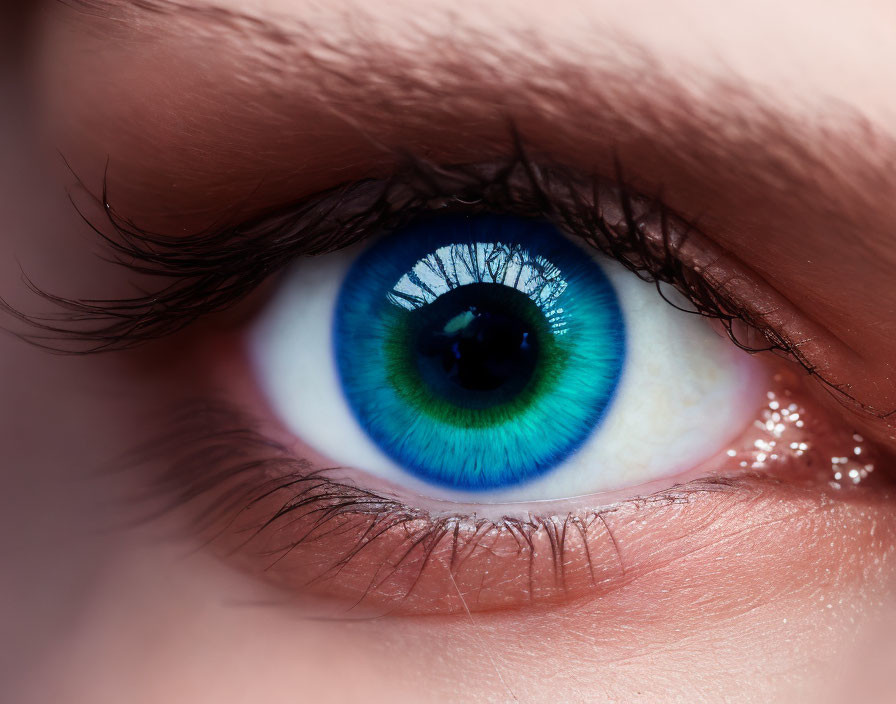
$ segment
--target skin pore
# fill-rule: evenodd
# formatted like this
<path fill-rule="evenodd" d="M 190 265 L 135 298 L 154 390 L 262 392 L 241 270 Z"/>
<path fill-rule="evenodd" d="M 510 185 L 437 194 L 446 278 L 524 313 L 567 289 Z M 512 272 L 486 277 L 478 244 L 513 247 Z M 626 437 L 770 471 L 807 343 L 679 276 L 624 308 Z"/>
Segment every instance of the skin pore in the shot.
<path fill-rule="evenodd" d="M 19 266 L 51 293 L 103 299 L 131 292 L 129 274 L 97 259 L 96 237 L 68 202 L 67 188 L 94 223 L 103 216 L 85 195 L 107 186 L 115 209 L 143 228 L 189 239 L 217 222 L 238 223 L 346 181 L 389 175 L 403 152 L 448 165 L 502 157 L 510 148 L 510 121 L 536 158 L 613 179 L 617 160 L 632 185 L 693 222 L 718 252 L 719 280 L 788 335 L 817 372 L 804 391 L 826 414 L 889 451 L 896 449 L 896 253 L 892 232 L 896 217 L 896 158 L 893 8 L 881 3 L 559 2 L 546 3 L 388 2 L 207 2 L 71 0 L 45 3 L 35 13 L 22 83 L 2 137 L 13 157 L 2 169 L 8 228 L 2 238 L 1 296 L 22 311 L 44 308 L 20 282 Z M 139 522 L 126 498 L 146 484 L 139 475 L 96 471 L 157 433 L 144 411 L 164 406 L 169 389 L 213 368 L 201 327 L 134 355 L 56 357 L 11 338 L 0 341 L 8 381 L 2 399 L 3 545 L 10 556 L 4 612 L 17 651 L 2 660 L 12 701 L 134 702 L 451 701 L 871 701 L 887 692 L 881 681 L 893 615 L 893 494 L 885 480 L 877 491 L 839 498 L 787 485 L 731 494 L 699 516 L 702 530 L 677 534 L 625 524 L 650 569 L 592 598 L 500 612 L 369 619 L 315 619 L 255 574 L 242 572 L 207 549 L 182 513 Z M 211 372 L 212 383 L 229 390 L 237 374 Z M 690 509 L 670 504 L 669 525 Z"/>

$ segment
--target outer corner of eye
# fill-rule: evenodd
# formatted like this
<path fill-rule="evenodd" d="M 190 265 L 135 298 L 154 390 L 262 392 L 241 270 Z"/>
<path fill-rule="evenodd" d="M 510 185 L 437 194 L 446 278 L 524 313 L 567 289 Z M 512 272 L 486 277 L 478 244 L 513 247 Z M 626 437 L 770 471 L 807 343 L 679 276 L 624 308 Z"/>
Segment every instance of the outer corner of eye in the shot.
<path fill-rule="evenodd" d="M 250 332 L 251 355 L 258 383 L 279 420 L 302 441 L 335 464 L 360 470 L 415 494 L 441 499 L 491 503 L 564 498 L 633 487 L 681 474 L 720 452 L 755 414 L 758 385 L 754 361 L 720 338 L 698 316 L 683 314 L 664 302 L 654 288 L 611 260 L 593 254 L 545 222 L 502 215 L 450 216 L 413 224 L 365 246 L 297 263 Z"/>

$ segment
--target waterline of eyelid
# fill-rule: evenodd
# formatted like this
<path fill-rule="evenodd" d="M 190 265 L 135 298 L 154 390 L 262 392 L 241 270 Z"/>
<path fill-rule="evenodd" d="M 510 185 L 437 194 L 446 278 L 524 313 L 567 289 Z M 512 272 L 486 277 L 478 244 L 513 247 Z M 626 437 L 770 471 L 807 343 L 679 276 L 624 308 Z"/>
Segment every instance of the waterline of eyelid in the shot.
<path fill-rule="evenodd" d="M 575 497 L 519 502 L 485 503 L 439 500 L 424 496 L 409 496 L 405 491 L 381 484 L 375 488 L 380 493 L 434 518 L 469 516 L 471 521 L 488 520 L 498 523 L 505 518 L 516 521 L 586 510 L 608 510 L 624 502 L 662 495 L 694 482 L 729 482 L 745 475 L 755 476 L 762 474 L 798 483 L 802 481 L 827 484 L 830 489 L 845 490 L 870 479 L 876 465 L 875 451 L 862 436 L 850 430 L 836 427 L 822 414 L 811 410 L 792 372 L 779 372 L 772 377 L 773 385 L 765 394 L 765 402 L 757 409 L 755 418 L 736 440 L 710 460 L 686 472 L 637 486 Z M 348 481 L 354 481 L 355 472 L 347 469 L 333 470 Z M 372 478 L 365 476 L 365 483 L 370 486 Z"/>
<path fill-rule="evenodd" d="M 625 530 L 640 535 L 692 512 L 713 520 L 719 515 L 741 515 L 744 507 L 760 501 L 762 522 L 780 501 L 781 491 L 809 507 L 865 490 L 865 483 L 835 491 L 826 483 L 829 477 L 805 465 L 815 452 L 836 456 L 838 451 L 820 441 L 800 457 L 780 457 L 765 470 L 742 469 L 722 450 L 725 461 L 702 477 L 681 476 L 670 486 L 633 488 L 614 497 L 604 494 L 515 505 L 478 506 L 435 502 L 378 486 L 351 468 L 326 467 L 294 445 L 279 446 L 266 423 L 240 409 L 207 402 L 165 415 L 178 433 L 148 445 L 145 452 L 165 460 L 167 470 L 159 482 L 169 506 L 190 504 L 187 516 L 215 547 L 250 571 L 261 571 L 290 594 L 329 597 L 335 617 L 371 613 L 453 613 L 461 606 L 443 603 L 443 582 L 449 570 L 478 611 L 607 593 L 631 579 L 655 548 L 632 540 Z M 837 443 L 854 443 L 853 434 L 826 421 L 808 398 L 795 389 L 789 397 L 783 380 L 773 392 L 802 406 L 805 431 L 837 436 Z M 553 575 L 553 565 L 569 565 L 571 572 Z M 527 569 L 536 569 L 535 590 L 525 576 Z M 764 432 L 754 424 L 746 435 Z M 459 552 L 458 564 L 452 563 L 452 553 Z M 371 585 L 365 577 L 377 577 Z"/>

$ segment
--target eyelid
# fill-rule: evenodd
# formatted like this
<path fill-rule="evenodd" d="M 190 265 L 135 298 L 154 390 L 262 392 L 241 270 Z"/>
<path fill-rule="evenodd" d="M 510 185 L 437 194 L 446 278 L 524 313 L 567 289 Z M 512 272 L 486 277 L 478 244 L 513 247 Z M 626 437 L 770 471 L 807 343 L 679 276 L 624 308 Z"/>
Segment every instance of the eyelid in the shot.
<path fill-rule="evenodd" d="M 687 297 L 697 313 L 716 322 L 737 345 L 751 352 L 771 350 L 789 356 L 822 382 L 835 397 L 866 415 L 880 415 L 848 394 L 848 384 L 836 384 L 828 370 L 852 353 L 820 325 L 809 319 L 762 278 L 739 263 L 694 226 L 671 213 L 661 200 L 631 193 L 618 162 L 615 179 L 588 177 L 554 165 L 543 166 L 531 161 L 518 137 L 514 156 L 500 163 L 442 166 L 406 155 L 404 168 L 390 178 L 356 181 L 309 197 L 278 212 L 189 237 L 141 231 L 114 210 L 103 191 L 104 213 L 115 233 L 104 232 L 100 222 L 91 225 L 111 250 L 114 262 L 138 274 L 154 276 L 161 282 L 158 291 L 126 299 L 82 300 L 61 297 L 31 286 L 63 312 L 53 317 L 28 316 L 0 300 L 0 309 L 32 328 L 23 338 L 54 351 L 86 353 L 127 349 L 178 332 L 203 316 L 230 308 L 260 287 L 296 257 L 327 253 L 438 210 L 493 211 L 547 219 L 610 256 L 646 280 L 671 284 Z"/>
<path fill-rule="evenodd" d="M 676 485 L 553 501 L 493 507 L 496 512 L 481 513 L 478 507 L 442 502 L 415 507 L 379 488 L 363 488 L 354 482 L 350 468 L 322 467 L 283 442 L 265 418 L 210 395 L 167 408 L 163 431 L 127 458 L 127 466 L 141 471 L 141 483 L 151 491 L 128 512 L 131 519 L 143 514 L 148 521 L 181 509 L 197 536 L 235 565 L 262 575 L 297 598 L 327 597 L 343 618 L 372 608 L 374 613 L 459 613 L 466 607 L 454 598 L 454 584 L 463 590 L 467 608 L 482 610 L 552 602 L 605 593 L 675 558 L 680 548 L 690 554 L 695 544 L 715 545 L 725 524 L 735 534 L 754 528 L 830 504 L 861 502 L 886 479 L 872 474 L 868 481 L 832 492 L 816 462 L 754 472 L 742 470 L 696 475 Z M 147 485 L 142 471 L 157 464 Z"/>
<path fill-rule="evenodd" d="M 65 352 L 72 343 L 79 353 L 125 349 L 177 332 L 201 316 L 233 306 L 296 257 L 328 253 L 436 210 L 494 211 L 547 219 L 624 264 L 644 279 L 672 284 L 689 299 L 699 314 L 720 320 L 737 344 L 731 323 L 742 320 L 772 341 L 767 345 L 738 344 L 753 351 L 768 348 L 785 350 L 810 370 L 814 367 L 803 350 L 775 325 L 785 316 L 768 313 L 786 308 L 784 300 L 770 300 L 762 285 L 743 272 L 731 273 L 732 263 L 697 230 L 672 215 L 661 201 L 629 194 L 618 165 L 616 181 L 585 177 L 557 167 L 541 167 L 530 160 L 519 143 L 516 155 L 505 163 L 443 167 L 409 157 L 407 168 L 390 179 L 357 181 L 306 199 L 278 213 L 189 237 L 143 232 L 118 214 L 103 193 L 104 211 L 117 236 L 104 234 L 99 224 L 91 225 L 105 241 L 117 263 L 138 274 L 160 277 L 163 287 L 152 294 L 125 299 L 83 300 L 62 298 L 36 288 L 37 292 L 65 311 L 62 320 L 27 316 L 0 302 L 0 307 L 38 330 L 31 339 Z"/>

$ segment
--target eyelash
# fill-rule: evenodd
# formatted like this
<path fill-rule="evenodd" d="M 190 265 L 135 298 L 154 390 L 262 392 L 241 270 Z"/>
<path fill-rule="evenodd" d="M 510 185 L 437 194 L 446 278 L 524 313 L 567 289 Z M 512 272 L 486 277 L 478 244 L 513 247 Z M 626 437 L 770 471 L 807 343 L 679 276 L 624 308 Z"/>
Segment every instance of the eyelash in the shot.
<path fill-rule="evenodd" d="M 227 530 L 243 535 L 235 552 L 246 548 L 263 532 L 286 535 L 285 544 L 257 555 L 268 560 L 266 572 L 293 550 L 323 540 L 335 532 L 350 532 L 357 537 L 344 554 L 334 554 L 321 572 L 308 579 L 308 585 L 334 576 L 377 540 L 394 540 L 396 531 L 401 533 L 395 564 L 384 564 L 381 580 L 369 584 L 354 606 L 361 605 L 377 588 L 407 566 L 403 558 L 420 549 L 419 573 L 401 581 L 405 594 L 393 604 L 398 608 L 413 591 L 431 552 L 447 545 L 452 555 L 452 570 L 458 570 L 475 551 L 488 546 L 488 538 L 499 530 L 511 536 L 525 560 L 534 565 L 536 558 L 554 564 L 561 584 L 563 555 L 569 535 L 577 534 L 584 540 L 594 529 L 613 546 L 618 564 L 617 575 L 596 577 L 590 553 L 586 554 L 595 588 L 626 575 L 626 566 L 607 516 L 628 507 L 645 508 L 687 503 L 707 493 L 748 491 L 756 482 L 776 481 L 768 475 L 749 473 L 712 476 L 598 507 L 583 515 L 548 513 L 492 519 L 455 511 L 429 512 L 327 476 L 338 468 L 314 468 L 257 429 L 255 419 L 225 401 L 205 399 L 182 403 L 169 417 L 170 429 L 128 456 L 126 466 L 135 469 L 163 458 L 164 469 L 147 488 L 144 516 L 136 522 L 150 521 L 185 506 L 194 531 L 214 542 Z M 274 497 L 280 508 L 263 519 L 235 528 L 243 515 L 264 500 Z M 548 555 L 536 554 L 534 538 L 546 531 Z"/>
<path fill-rule="evenodd" d="M 813 375 L 816 368 L 785 338 L 739 304 L 724 298 L 710 283 L 681 259 L 680 251 L 697 230 L 671 214 L 659 198 L 647 199 L 630 193 L 617 160 L 615 183 L 595 177 L 587 181 L 557 166 L 543 167 L 531 160 L 519 137 L 515 135 L 513 156 L 501 164 L 440 166 L 406 154 L 403 167 L 392 179 L 356 181 L 308 198 L 276 214 L 264 216 L 237 226 L 214 229 L 186 239 L 148 232 L 118 214 L 108 200 L 108 180 L 104 178 L 101 205 L 114 235 L 82 216 L 110 248 L 111 261 L 135 273 L 171 281 L 151 294 L 119 299 L 91 300 L 67 298 L 52 294 L 26 279 L 31 290 L 61 311 L 56 316 L 33 316 L 14 309 L 0 299 L 0 307 L 35 330 L 22 336 L 33 344 L 58 352 L 84 354 L 127 349 L 178 332 L 206 314 L 223 310 L 237 303 L 297 257 L 324 254 L 358 242 L 373 234 L 389 231 L 434 211 L 499 212 L 546 219 L 616 260 L 644 280 L 653 283 L 664 298 L 660 283 L 672 285 L 690 301 L 694 310 L 684 311 L 720 321 L 733 343 L 748 352 L 778 351 L 788 354 Z M 739 322 L 758 332 L 768 343 L 759 347 L 739 341 L 733 326 Z M 603 206 L 608 203 L 620 211 L 621 221 L 612 225 L 606 218 Z"/>

